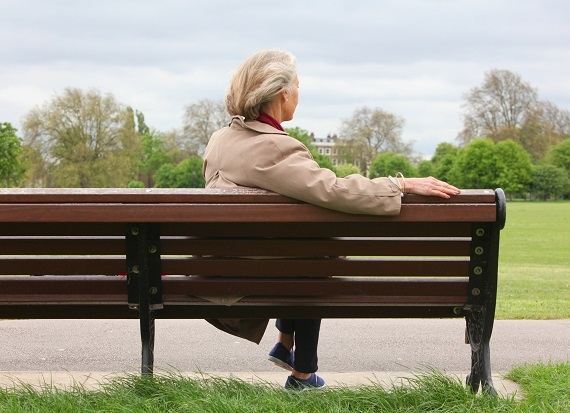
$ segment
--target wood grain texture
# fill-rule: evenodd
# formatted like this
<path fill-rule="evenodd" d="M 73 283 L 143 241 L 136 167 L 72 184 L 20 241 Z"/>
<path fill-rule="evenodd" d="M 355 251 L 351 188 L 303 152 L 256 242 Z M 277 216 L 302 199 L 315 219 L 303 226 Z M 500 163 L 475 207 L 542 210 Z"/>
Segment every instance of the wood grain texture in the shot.
<path fill-rule="evenodd" d="M 339 291 L 348 296 L 398 296 L 402 297 L 467 296 L 467 279 L 364 279 L 344 278 L 322 279 L 296 278 L 287 280 L 272 278 L 255 279 L 245 278 L 163 277 L 163 296 L 166 301 L 183 301 L 196 296 L 259 296 L 274 297 L 278 296 L 307 297 L 340 296 Z M 4 292 L 0 297 L 0 302 L 32 302 L 50 297 L 52 301 L 77 301 L 110 302 L 119 301 L 126 302 L 127 287 L 125 277 L 119 276 L 40 276 L 36 277 L 0 277 L 0 290 Z"/>
<path fill-rule="evenodd" d="M 154 313 L 156 319 L 176 319 L 231 318 L 259 318 L 261 314 L 269 318 L 305 318 L 309 309 L 314 318 L 457 318 L 454 308 L 463 306 L 464 302 L 459 301 L 451 304 L 411 305 L 407 304 L 391 305 L 387 304 L 329 305 L 325 304 L 317 306 L 308 302 L 304 305 L 272 305 L 268 303 L 252 303 L 245 305 L 228 306 L 206 305 L 201 304 L 189 305 L 165 304 L 165 308 Z M 130 309 L 124 303 L 94 304 L 85 303 L 65 304 L 26 303 L 10 305 L 0 304 L 0 315 L 5 319 L 19 319 L 23 318 L 46 319 L 119 319 L 138 318 L 138 312 Z"/>
<path fill-rule="evenodd" d="M 329 259 L 273 259 L 269 260 L 257 259 L 205 258 L 166 258 L 161 261 L 163 274 L 182 275 L 253 277 L 300 277 L 357 276 L 448 276 L 457 277 L 468 276 L 469 261 L 413 261 L 393 260 L 389 261 Z M 114 275 L 126 273 L 127 269 L 124 258 L 118 257 L 114 258 L 72 257 L 37 258 L 22 257 L 24 258 L 4 258 L 0 260 L 0 274 L 9 275 Z"/>
<path fill-rule="evenodd" d="M 300 257 L 335 256 L 469 256 L 469 241 L 447 240 L 442 241 L 432 240 L 385 240 L 349 238 L 298 239 L 269 239 L 265 238 L 239 239 L 234 238 L 208 239 L 193 237 L 178 238 L 166 237 L 161 240 L 161 255 L 194 255 L 227 256 L 231 251 L 232 256 L 279 256 L 283 257 L 294 256 Z M 0 237 L 0 255 L 124 255 L 126 250 L 124 238 L 108 238 L 66 237 L 62 238 L 50 237 L 24 239 L 13 237 Z"/>
<path fill-rule="evenodd" d="M 494 204 L 415 204 L 403 205 L 400 214 L 396 216 L 380 216 L 349 214 L 322 208 L 307 204 L 186 204 L 112 204 L 108 203 L 56 204 L 35 204 L 0 204 L 0 222 L 35 222 L 88 223 L 99 222 L 103 223 L 152 222 L 172 222 L 181 223 L 204 222 L 284 222 L 293 223 L 316 222 L 379 222 L 494 222 L 496 218 L 496 208 Z"/>

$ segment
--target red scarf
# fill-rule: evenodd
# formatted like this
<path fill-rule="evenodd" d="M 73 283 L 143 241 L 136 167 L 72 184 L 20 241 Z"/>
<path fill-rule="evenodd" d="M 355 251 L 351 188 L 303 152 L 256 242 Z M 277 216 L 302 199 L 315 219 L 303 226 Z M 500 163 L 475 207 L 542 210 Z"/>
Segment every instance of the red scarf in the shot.
<path fill-rule="evenodd" d="M 260 114 L 258 118 L 257 117 L 257 121 L 267 124 L 279 130 L 284 131 L 284 130 L 280 123 L 275 119 L 269 115 L 263 112 L 260 112 Z"/>

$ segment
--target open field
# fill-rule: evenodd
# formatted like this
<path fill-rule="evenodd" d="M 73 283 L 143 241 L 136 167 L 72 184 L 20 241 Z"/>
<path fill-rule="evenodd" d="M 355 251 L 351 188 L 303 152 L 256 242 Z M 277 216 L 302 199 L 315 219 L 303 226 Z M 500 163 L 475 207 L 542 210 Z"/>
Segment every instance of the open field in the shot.
<path fill-rule="evenodd" d="M 0 391 L 0 411 L 5 412 L 169 412 L 389 412 L 517 412 L 570 412 L 570 363 L 516 367 L 508 376 L 519 383 L 524 393 L 524 399 L 493 397 L 485 395 L 474 395 L 467 390 L 460 381 L 436 372 L 414 378 L 404 386 L 385 389 L 373 383 L 367 386 L 354 388 L 332 388 L 320 391 L 288 392 L 279 387 L 261 384 L 251 384 L 235 379 L 212 378 L 201 380 L 186 378 L 177 375 L 149 377 L 128 376 L 104 383 L 102 389 L 89 391 L 78 384 L 73 389 L 61 390 L 47 385 L 42 389 L 24 386 Z"/>
<path fill-rule="evenodd" d="M 497 319 L 549 319 L 570 318 L 570 202 L 510 202 L 507 206 L 507 224 L 501 235 L 501 242 L 499 276 L 499 287 L 497 301 Z"/>

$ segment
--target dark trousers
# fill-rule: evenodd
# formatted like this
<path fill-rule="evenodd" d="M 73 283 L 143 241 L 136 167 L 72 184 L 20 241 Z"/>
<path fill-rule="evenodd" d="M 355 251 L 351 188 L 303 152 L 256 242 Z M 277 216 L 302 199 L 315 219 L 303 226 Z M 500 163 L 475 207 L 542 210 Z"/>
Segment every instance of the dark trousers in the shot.
<path fill-rule="evenodd" d="M 295 352 L 294 353 L 294 366 L 295 370 L 305 373 L 313 373 L 317 371 L 318 365 L 317 349 L 321 322 L 321 319 L 276 319 L 276 326 L 279 331 L 286 334 L 294 335 Z"/>

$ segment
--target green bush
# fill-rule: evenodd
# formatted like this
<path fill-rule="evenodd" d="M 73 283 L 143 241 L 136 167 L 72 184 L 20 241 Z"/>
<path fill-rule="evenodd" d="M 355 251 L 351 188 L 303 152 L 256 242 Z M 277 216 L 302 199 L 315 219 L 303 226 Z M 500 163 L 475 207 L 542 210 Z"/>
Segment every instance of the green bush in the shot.
<path fill-rule="evenodd" d="M 392 175 L 394 177 L 397 173 L 401 173 L 407 177 L 415 176 L 415 171 L 413 166 L 409 160 L 405 156 L 391 152 L 387 152 L 379 154 L 375 157 L 371 164 L 369 172 L 370 178 L 373 178 Z"/>
<path fill-rule="evenodd" d="M 156 187 L 171 188 L 202 188 L 205 186 L 205 182 L 202 171 L 203 163 L 202 159 L 197 156 L 192 156 L 176 165 L 170 164 L 165 164 L 160 167 L 155 176 L 155 183 Z"/>
<path fill-rule="evenodd" d="M 338 177 L 345 177 L 352 174 L 360 174 L 360 171 L 361 172 L 359 167 L 353 164 L 349 163 L 343 163 L 345 164 L 341 164 L 336 167 Z"/>
<path fill-rule="evenodd" d="M 531 189 L 532 193 L 536 198 L 544 200 L 551 198 L 558 198 L 569 192 L 569 181 L 568 176 L 565 170 L 556 166 L 548 164 L 542 164 L 534 167 Z"/>

